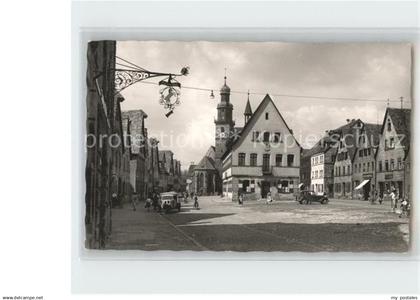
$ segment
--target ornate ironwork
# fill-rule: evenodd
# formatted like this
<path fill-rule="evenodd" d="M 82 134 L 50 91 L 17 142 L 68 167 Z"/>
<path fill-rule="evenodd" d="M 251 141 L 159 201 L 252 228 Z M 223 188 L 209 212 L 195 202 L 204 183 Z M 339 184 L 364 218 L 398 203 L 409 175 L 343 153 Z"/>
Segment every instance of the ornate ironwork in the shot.
<path fill-rule="evenodd" d="M 145 71 L 129 70 L 118 69 L 116 70 L 115 71 L 115 90 L 116 92 L 120 92 L 129 86 L 135 83 L 146 79 L 152 77 L 150 73 L 150 72 Z"/>

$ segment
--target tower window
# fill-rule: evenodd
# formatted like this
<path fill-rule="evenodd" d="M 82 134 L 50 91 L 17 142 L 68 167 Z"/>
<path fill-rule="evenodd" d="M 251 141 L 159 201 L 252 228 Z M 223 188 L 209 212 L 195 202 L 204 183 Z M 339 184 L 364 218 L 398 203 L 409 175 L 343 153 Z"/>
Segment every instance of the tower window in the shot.
<path fill-rule="evenodd" d="M 268 120 L 269 118 L 269 114 L 267 111 L 265 114 L 265 119 Z"/>
<path fill-rule="evenodd" d="M 225 131 L 224 127 L 221 127 L 220 130 L 222 133 Z"/>

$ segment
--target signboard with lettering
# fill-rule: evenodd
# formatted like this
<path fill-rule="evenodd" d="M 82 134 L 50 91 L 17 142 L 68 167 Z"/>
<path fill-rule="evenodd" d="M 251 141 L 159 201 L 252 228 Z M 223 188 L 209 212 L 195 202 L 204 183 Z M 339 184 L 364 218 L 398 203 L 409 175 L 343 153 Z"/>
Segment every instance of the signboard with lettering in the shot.
<path fill-rule="evenodd" d="M 391 173 L 387 173 L 389 174 L 385 174 L 385 180 L 388 180 L 393 179 L 393 174 Z"/>

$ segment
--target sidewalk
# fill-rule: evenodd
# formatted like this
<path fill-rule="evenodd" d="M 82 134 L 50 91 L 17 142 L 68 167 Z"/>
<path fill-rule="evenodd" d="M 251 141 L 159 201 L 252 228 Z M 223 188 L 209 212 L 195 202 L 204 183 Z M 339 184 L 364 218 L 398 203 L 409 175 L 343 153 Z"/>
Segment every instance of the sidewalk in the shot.
<path fill-rule="evenodd" d="M 161 250 L 165 249 L 178 250 L 200 250 L 198 246 L 173 225 L 162 215 L 151 208 L 149 213 L 144 207 L 144 202 L 140 202 L 137 206 L 136 211 L 133 211 L 131 204 L 127 204 L 122 208 L 116 208 L 112 210 L 113 221 L 112 226 L 112 231 L 110 239 L 107 243 L 106 249 L 121 249 L 128 250 L 132 249 L 143 250 Z"/>

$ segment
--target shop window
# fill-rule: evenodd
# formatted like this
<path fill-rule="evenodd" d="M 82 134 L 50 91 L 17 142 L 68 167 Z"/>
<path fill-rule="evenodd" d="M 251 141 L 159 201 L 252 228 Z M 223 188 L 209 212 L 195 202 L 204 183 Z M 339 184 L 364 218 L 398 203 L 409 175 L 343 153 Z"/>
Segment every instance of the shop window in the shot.
<path fill-rule="evenodd" d="M 391 159 L 390 162 L 390 170 L 394 170 L 394 159 Z"/>

